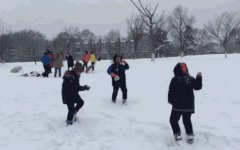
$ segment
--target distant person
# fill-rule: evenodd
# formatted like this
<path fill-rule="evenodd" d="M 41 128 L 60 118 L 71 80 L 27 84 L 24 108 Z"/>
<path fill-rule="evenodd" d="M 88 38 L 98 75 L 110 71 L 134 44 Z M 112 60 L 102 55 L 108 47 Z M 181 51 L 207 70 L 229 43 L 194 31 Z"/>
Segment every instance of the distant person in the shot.
<path fill-rule="evenodd" d="M 84 69 L 88 67 L 88 63 L 91 55 L 92 54 L 88 53 L 88 51 L 85 51 L 85 54 L 84 54 L 82 59 L 83 63 L 83 70 L 86 70 Z"/>
<path fill-rule="evenodd" d="M 42 74 L 43 77 L 48 77 L 48 76 L 50 72 L 50 63 L 51 61 L 47 52 L 46 51 L 41 59 L 42 63 L 43 63 L 44 71 Z"/>
<path fill-rule="evenodd" d="M 100 60 L 102 59 L 100 55 L 98 57 L 98 61 L 102 61 Z"/>
<path fill-rule="evenodd" d="M 49 56 L 50 60 L 50 64 L 49 73 L 52 73 L 52 70 L 51 69 L 53 68 L 54 54 L 53 52 L 48 49 L 46 50 Z"/>
<path fill-rule="evenodd" d="M 92 71 L 94 71 L 96 60 L 96 54 L 95 56 L 94 52 L 91 52 L 90 60 L 92 69 Z"/>
<path fill-rule="evenodd" d="M 62 96 L 63 104 L 66 104 L 68 108 L 68 111 L 66 123 L 67 126 L 73 124 L 73 121 L 76 121 L 76 115 L 77 113 L 84 104 L 84 102 L 83 100 L 78 93 L 79 91 L 83 91 L 91 89 L 90 88 L 88 85 L 80 86 L 79 82 L 80 76 L 80 75 L 83 71 L 83 67 L 81 63 L 77 62 L 76 63 L 74 67 L 71 71 L 66 71 L 63 77 L 62 92 Z"/>
<path fill-rule="evenodd" d="M 187 142 L 189 143 L 193 143 L 194 138 L 194 134 L 191 119 L 191 115 L 195 112 L 194 99 L 194 94 L 193 90 L 200 90 L 202 87 L 202 76 L 200 72 L 197 74 L 196 79 L 189 74 L 187 66 L 185 63 L 178 63 L 174 68 L 174 75 L 175 75 L 172 79 L 170 83 L 168 95 L 168 101 L 172 106 L 172 110 L 170 118 L 170 122 L 173 132 L 175 140 L 177 141 L 182 139 L 181 135 L 181 131 L 178 122 L 181 116 L 182 116 L 183 122 L 185 129 L 187 137 Z"/>
<path fill-rule="evenodd" d="M 107 71 L 108 74 L 111 75 L 112 79 L 113 90 L 112 97 L 112 102 L 115 103 L 116 103 L 116 100 L 119 88 L 121 88 L 122 92 L 123 104 L 126 104 L 127 96 L 126 78 L 125 71 L 129 69 L 129 67 L 128 63 L 124 60 L 123 60 L 121 56 L 117 55 L 116 54 L 113 58 L 113 64 L 110 66 L 109 67 Z"/>
<path fill-rule="evenodd" d="M 66 57 L 68 68 L 69 71 L 71 67 L 71 71 L 72 70 L 74 65 L 74 61 L 72 57 L 69 52 L 68 52 L 66 56 Z"/>
<path fill-rule="evenodd" d="M 63 66 L 63 58 L 61 53 L 57 53 L 54 58 L 53 65 L 53 66 L 55 69 L 54 73 L 54 77 L 58 76 L 57 75 L 57 71 L 60 78 L 61 76 L 61 69 Z"/>

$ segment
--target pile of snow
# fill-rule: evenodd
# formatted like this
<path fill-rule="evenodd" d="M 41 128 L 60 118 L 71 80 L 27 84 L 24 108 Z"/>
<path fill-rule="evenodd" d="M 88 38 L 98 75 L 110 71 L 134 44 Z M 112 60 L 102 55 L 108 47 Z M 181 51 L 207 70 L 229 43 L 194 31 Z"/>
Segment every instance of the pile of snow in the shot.
<path fill-rule="evenodd" d="M 67 106 L 62 104 L 61 91 L 62 79 L 53 77 L 51 73 L 49 78 L 35 77 L 22 77 L 21 74 L 28 73 L 32 71 L 43 72 L 43 68 L 40 62 L 36 65 L 33 63 L 10 63 L 0 66 L 0 81 L 1 85 L 0 90 L 0 150 L 14 150 L 18 149 L 39 150 L 136 150 L 163 150 L 167 149 L 176 150 L 225 150 L 235 150 L 239 149 L 240 136 L 240 101 L 239 97 L 240 73 L 238 70 L 240 62 L 240 55 L 234 54 L 225 59 L 223 55 L 191 56 L 187 56 L 182 59 L 178 57 L 172 58 L 164 58 L 158 59 L 154 62 L 150 62 L 150 59 L 128 60 L 131 69 L 127 71 L 128 103 L 127 107 L 122 105 L 120 90 L 116 104 L 111 103 L 111 99 L 112 89 L 110 76 L 106 73 L 107 68 L 111 63 L 111 61 L 101 61 L 96 63 L 96 71 L 81 75 L 81 85 L 87 84 L 91 86 L 91 90 L 79 93 L 85 102 L 84 107 L 80 110 L 78 115 L 79 119 L 73 126 L 66 127 L 65 123 L 67 112 Z M 194 76 L 201 70 L 203 77 L 203 90 L 195 92 L 196 108 L 196 113 L 192 116 L 193 126 L 195 133 L 195 143 L 191 145 L 187 144 L 184 140 L 177 144 L 174 142 L 171 128 L 169 122 L 171 107 L 167 102 L 167 94 L 170 81 L 173 76 L 173 68 L 177 62 L 186 62 L 189 68 L 190 74 Z M 9 71 L 12 67 L 21 65 L 23 69 L 20 74 L 11 74 Z M 185 132 L 180 120 L 182 132 Z M 64 68 L 66 71 L 66 62 Z"/>

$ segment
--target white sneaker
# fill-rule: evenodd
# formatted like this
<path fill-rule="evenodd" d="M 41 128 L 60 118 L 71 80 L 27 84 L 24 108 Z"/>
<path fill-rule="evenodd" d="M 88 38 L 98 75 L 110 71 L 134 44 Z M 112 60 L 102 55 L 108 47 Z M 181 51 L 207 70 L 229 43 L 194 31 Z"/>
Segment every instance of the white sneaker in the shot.
<path fill-rule="evenodd" d="M 188 135 L 187 133 L 186 137 L 187 143 L 192 144 L 194 141 L 194 135 L 192 134 L 193 135 Z"/>
<path fill-rule="evenodd" d="M 77 115 L 75 114 L 73 117 L 73 121 L 76 122 L 78 119 Z"/>
<path fill-rule="evenodd" d="M 178 141 L 182 139 L 181 133 L 176 133 L 178 134 L 174 134 L 174 138 L 177 142 Z"/>
<path fill-rule="evenodd" d="M 126 105 L 126 99 L 123 99 L 123 105 Z"/>

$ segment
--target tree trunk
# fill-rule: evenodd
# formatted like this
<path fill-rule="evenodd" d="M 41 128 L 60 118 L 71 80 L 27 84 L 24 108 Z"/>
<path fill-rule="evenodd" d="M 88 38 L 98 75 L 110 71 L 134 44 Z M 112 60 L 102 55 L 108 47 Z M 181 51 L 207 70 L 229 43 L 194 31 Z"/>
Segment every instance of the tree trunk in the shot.
<path fill-rule="evenodd" d="M 136 56 L 137 50 L 137 46 L 138 42 L 136 41 L 134 41 L 134 59 L 138 58 Z"/>
<path fill-rule="evenodd" d="M 227 58 L 227 45 L 225 43 L 224 48 L 225 58 Z"/>
<path fill-rule="evenodd" d="M 225 50 L 225 58 L 227 58 L 227 52 Z"/>
<path fill-rule="evenodd" d="M 184 56 L 184 51 L 181 51 L 181 58 L 185 57 Z"/>

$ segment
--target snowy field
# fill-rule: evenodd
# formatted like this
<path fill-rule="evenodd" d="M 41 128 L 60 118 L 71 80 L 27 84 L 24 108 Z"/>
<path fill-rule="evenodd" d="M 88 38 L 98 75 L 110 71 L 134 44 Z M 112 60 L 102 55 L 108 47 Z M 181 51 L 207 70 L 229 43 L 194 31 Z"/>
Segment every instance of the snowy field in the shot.
<path fill-rule="evenodd" d="M 52 73 L 49 78 L 25 77 L 21 77 L 22 72 L 15 74 L 10 73 L 10 69 L 15 66 L 22 65 L 24 74 L 33 71 L 43 72 L 43 68 L 40 62 L 36 65 L 33 63 L 10 63 L 0 66 L 0 150 L 167 150 L 239 150 L 240 136 L 240 98 L 239 94 L 240 76 L 240 54 L 231 54 L 226 60 L 223 55 L 191 56 L 187 56 L 182 59 L 178 57 L 156 59 L 156 62 L 150 62 L 150 59 L 128 60 L 131 69 L 127 71 L 128 103 L 127 107 L 122 105 L 120 90 L 116 104 L 111 103 L 111 96 L 112 92 L 111 79 L 106 73 L 107 67 L 111 64 L 110 60 L 97 62 L 95 72 L 91 72 L 87 74 L 83 73 L 80 80 L 81 85 L 87 84 L 91 86 L 91 91 L 79 92 L 85 103 L 84 107 L 78 113 L 79 120 L 72 126 L 66 127 L 65 123 L 67 112 L 67 106 L 62 104 L 61 93 L 62 78 L 54 78 Z M 168 87 L 173 74 L 173 68 L 177 62 L 186 62 L 189 68 L 190 74 L 195 77 L 198 71 L 201 71 L 203 76 L 203 90 L 195 92 L 195 99 L 196 113 L 192 116 L 193 126 L 195 133 L 195 143 L 191 145 L 187 144 L 184 139 L 178 144 L 174 142 L 172 132 L 169 121 L 171 107 L 167 102 Z M 182 133 L 185 132 L 181 122 Z M 66 70 L 66 63 L 63 69 Z"/>

